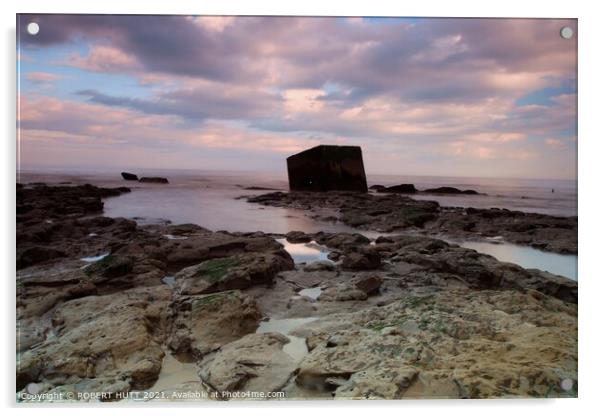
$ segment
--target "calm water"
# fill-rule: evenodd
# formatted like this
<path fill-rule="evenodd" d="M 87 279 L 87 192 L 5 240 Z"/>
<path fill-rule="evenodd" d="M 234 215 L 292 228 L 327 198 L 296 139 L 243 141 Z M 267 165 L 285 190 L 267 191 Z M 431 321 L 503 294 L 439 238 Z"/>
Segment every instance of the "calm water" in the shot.
<path fill-rule="evenodd" d="M 283 346 L 283 351 L 289 355 L 298 362 L 300 362 L 308 352 L 306 342 L 306 338 L 290 335 L 290 333 L 304 324 L 317 320 L 319 318 L 313 317 L 308 317 L 306 318 L 274 319 L 270 319 L 266 321 L 262 321 L 256 331 L 258 333 L 278 332 L 284 334 L 289 338 L 290 342 Z"/>
<path fill-rule="evenodd" d="M 369 185 L 380 184 L 388 186 L 403 183 L 413 183 L 418 190 L 423 190 L 443 186 L 455 187 L 463 190 L 468 189 L 475 190 L 484 195 L 417 195 L 412 197 L 417 199 L 438 201 L 442 206 L 452 206 L 482 208 L 504 208 L 526 212 L 533 212 L 559 216 L 577 216 L 577 181 L 567 180 L 523 179 L 493 178 L 457 178 L 408 176 L 372 175 Z"/>
<path fill-rule="evenodd" d="M 282 239 L 277 239 L 278 242 L 283 245 L 285 250 L 291 255 L 295 263 L 309 263 L 319 261 L 324 261 L 328 260 L 329 251 L 324 247 L 318 244 L 314 241 L 307 243 L 290 243 L 284 238 Z"/>
<path fill-rule="evenodd" d="M 502 244 L 494 244 L 486 242 L 462 242 L 460 246 L 473 249 L 482 253 L 488 254 L 502 261 L 518 264 L 525 268 L 535 268 L 555 274 L 567 277 L 573 280 L 577 280 L 577 256 L 573 255 L 563 255 L 554 253 L 546 252 L 529 247 L 506 243 Z"/>
<path fill-rule="evenodd" d="M 38 182 L 56 183 L 69 182 L 76 184 L 89 183 L 102 186 L 129 186 L 133 192 L 117 197 L 105 199 L 105 216 L 133 218 L 142 223 L 150 223 L 167 219 L 175 223 L 194 223 L 214 231 L 220 230 L 250 232 L 258 230 L 271 233 L 285 233 L 295 230 L 309 232 L 360 232 L 370 238 L 375 238 L 378 234 L 359 230 L 340 224 L 319 222 L 306 217 L 302 211 L 251 204 L 237 197 L 271 191 L 246 190 L 245 187 L 256 186 L 278 189 L 284 191 L 288 188 L 285 174 L 175 170 L 165 171 L 152 171 L 136 170 L 138 176 L 166 176 L 170 181 L 169 185 L 123 181 L 118 172 L 40 172 L 22 171 L 18 177 L 21 183 Z M 577 215 L 577 190 L 575 181 L 511 179 L 419 177 L 381 175 L 369 175 L 369 185 L 376 184 L 390 185 L 402 183 L 414 183 L 419 190 L 441 186 L 451 186 L 463 189 L 473 189 L 488 195 L 437 196 L 433 195 L 419 195 L 414 198 L 436 200 L 445 206 L 469 206 L 481 208 L 497 207 L 553 215 L 568 216 Z M 528 247 L 467 242 L 463 245 L 491 255 L 501 260 L 515 263 L 525 267 L 533 267 L 575 279 L 577 257 L 546 253 Z M 313 261 L 322 258 L 325 254 L 319 250 L 311 250 L 300 246 L 287 248 L 297 250 L 298 261 Z"/>

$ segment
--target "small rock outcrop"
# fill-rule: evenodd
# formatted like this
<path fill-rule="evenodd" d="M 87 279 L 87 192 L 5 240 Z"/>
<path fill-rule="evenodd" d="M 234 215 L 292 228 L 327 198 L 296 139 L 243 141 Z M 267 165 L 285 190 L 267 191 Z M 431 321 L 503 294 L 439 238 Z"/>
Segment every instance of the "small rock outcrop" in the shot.
<path fill-rule="evenodd" d="M 463 190 L 454 187 L 450 187 L 444 186 L 445 187 L 440 187 L 427 189 L 422 192 L 428 193 L 443 194 L 460 194 L 472 195 L 476 195 L 480 194 L 476 191 L 471 189 Z"/>
<path fill-rule="evenodd" d="M 139 182 L 151 183 L 155 183 L 168 184 L 169 182 L 167 178 L 159 177 L 141 177 L 139 180 Z"/>
<path fill-rule="evenodd" d="M 125 172 L 121 172 L 121 175 L 124 180 L 134 181 L 138 181 L 138 177 L 136 174 Z"/>
<path fill-rule="evenodd" d="M 417 189 L 415 188 L 414 184 L 399 184 L 401 185 L 396 185 L 388 187 L 380 186 L 375 186 L 378 188 L 374 188 L 372 189 L 377 189 L 378 192 L 385 193 L 416 193 Z"/>
<path fill-rule="evenodd" d="M 361 150 L 360 146 L 344 146 L 320 145 L 291 156 L 287 158 L 288 175 L 290 190 L 295 191 L 348 191 L 367 192 L 367 186 Z"/>

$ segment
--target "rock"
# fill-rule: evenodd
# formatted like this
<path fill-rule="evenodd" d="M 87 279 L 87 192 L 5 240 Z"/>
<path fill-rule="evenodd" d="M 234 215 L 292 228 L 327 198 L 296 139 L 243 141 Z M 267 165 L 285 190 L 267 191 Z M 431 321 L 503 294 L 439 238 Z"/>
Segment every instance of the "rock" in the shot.
<path fill-rule="evenodd" d="M 368 297 L 367 293 L 357 288 L 351 284 L 347 284 L 343 283 L 338 285 L 329 287 L 323 290 L 318 299 L 320 301 L 327 302 L 331 302 L 338 301 L 336 302 L 355 301 L 365 301 Z"/>
<path fill-rule="evenodd" d="M 215 354 L 201 361 L 199 375 L 203 381 L 218 393 L 218 397 L 227 398 L 228 392 L 245 391 L 268 392 L 281 390 L 294 373 L 296 366 L 292 357 L 282 351 L 282 346 L 290 341 L 287 337 L 278 333 L 263 333 L 261 334 L 249 334 L 236 341 L 225 345 Z"/>
<path fill-rule="evenodd" d="M 255 186 L 247 186 L 249 187 L 244 187 L 243 189 L 247 190 L 251 190 L 268 191 L 278 191 L 279 189 L 267 187 Z"/>
<path fill-rule="evenodd" d="M 321 237 L 322 238 L 317 237 L 317 239 L 320 243 L 324 244 L 330 248 L 334 248 L 343 250 L 347 250 L 355 248 L 366 245 L 370 244 L 370 239 L 361 234 L 357 233 L 344 233 L 331 234 L 327 234 Z"/>
<path fill-rule="evenodd" d="M 301 231 L 291 231 L 286 234 L 286 240 L 289 242 L 294 244 L 299 243 L 307 243 L 311 241 L 312 241 L 312 237 L 309 235 Z"/>
<path fill-rule="evenodd" d="M 112 278 L 124 276 L 132 271 L 134 266 L 134 263 L 132 259 L 124 256 L 112 255 L 111 254 L 96 262 L 90 264 L 85 267 L 84 272 L 89 276 L 98 275 L 107 278 Z"/>
<path fill-rule="evenodd" d="M 336 398 L 373 399 L 385 399 L 389 400 L 402 398 L 403 394 L 414 381 L 419 373 L 419 370 L 410 366 L 403 366 L 399 367 L 394 363 L 389 363 L 385 361 L 380 366 L 355 373 L 335 390 L 334 394 Z"/>
<path fill-rule="evenodd" d="M 139 182 L 151 183 L 155 183 L 168 184 L 169 182 L 167 178 L 159 177 L 141 177 L 139 180 Z"/>
<path fill-rule="evenodd" d="M 67 384 L 76 380 L 110 377 L 117 375 L 134 388 L 148 388 L 157 378 L 164 354 L 159 344 L 154 340 L 153 331 L 157 330 L 156 313 L 152 310 L 166 308 L 169 302 L 169 292 L 164 286 L 151 289 L 135 289 L 105 296 L 92 296 L 68 301 L 56 308 L 52 315 L 53 329 L 56 334 L 37 346 L 23 352 L 18 356 L 17 375 L 17 388 L 20 389 L 28 383 L 51 379 L 55 385 Z"/>
<path fill-rule="evenodd" d="M 324 260 L 325 261 L 316 261 L 308 264 L 303 267 L 303 271 L 307 272 L 328 271 L 332 271 L 336 270 L 336 266 L 332 261 L 328 261 Z"/>
<path fill-rule="evenodd" d="M 352 284 L 358 289 L 364 292 L 368 295 L 372 295 L 378 293 L 379 289 L 383 282 L 383 278 L 377 275 L 371 275 L 365 276 L 361 275 L 363 276 L 358 276 L 352 279 L 350 282 Z"/>
<path fill-rule="evenodd" d="M 134 181 L 138 181 L 138 176 L 135 174 L 130 173 L 126 172 L 121 172 L 121 175 L 124 180 Z"/>
<path fill-rule="evenodd" d="M 262 316 L 258 310 L 254 298 L 237 291 L 228 291 L 205 295 L 187 297 L 177 300 L 174 308 L 177 317 L 174 327 L 174 331 L 169 342 L 170 347 L 176 354 L 192 356 L 198 359 L 223 345 L 236 340 L 248 334 L 255 332 Z"/>
<path fill-rule="evenodd" d="M 254 285 L 270 283 L 277 273 L 284 270 L 294 269 L 294 264 L 291 258 L 269 253 L 248 253 L 204 261 L 197 265 L 188 267 L 175 274 L 176 286 L 180 293 L 186 295 L 192 295 L 216 292 L 235 289 L 244 289 Z"/>
<path fill-rule="evenodd" d="M 367 187 L 362 156 L 361 148 L 357 146 L 342 146 L 320 145 L 288 157 L 287 163 L 290 190 L 295 191 L 332 191 L 337 190 L 348 191 L 367 192 Z"/>
<path fill-rule="evenodd" d="M 399 184 L 401 185 L 396 185 L 388 187 L 378 189 L 378 192 L 387 193 L 415 193 L 418 191 L 417 190 L 413 184 Z"/>
<path fill-rule="evenodd" d="M 477 191 L 468 189 L 469 190 L 461 190 L 457 188 L 451 187 L 439 187 L 437 188 L 432 188 L 424 190 L 423 192 L 427 193 L 444 194 L 460 194 L 477 195 L 478 193 Z"/>
<path fill-rule="evenodd" d="M 383 280 L 380 276 L 374 275 L 365 276 L 364 274 L 353 278 L 346 282 L 341 283 L 334 286 L 327 287 L 320 295 L 318 298 L 321 301 L 361 301 L 365 300 L 371 295 L 379 294 L 378 293 Z"/>
<path fill-rule="evenodd" d="M 38 246 L 34 246 L 25 250 L 18 256 L 17 261 L 17 269 L 25 268 L 39 263 L 45 262 L 56 259 L 66 257 L 66 253 L 60 250 L 50 247 Z"/>
<path fill-rule="evenodd" d="M 376 184 L 369 187 L 370 190 L 374 190 L 378 192 L 380 192 L 386 190 L 386 186 L 382 185 L 380 185 Z"/>
<path fill-rule="evenodd" d="M 380 232 L 393 233 L 408 229 L 422 229 L 426 234 L 435 236 L 443 234 L 458 240 L 471 239 L 483 239 L 487 237 L 500 236 L 507 242 L 534 247 L 542 250 L 565 254 L 577 254 L 577 217 L 559 217 L 494 208 L 488 209 L 442 207 L 435 201 L 415 200 L 402 194 L 392 193 L 378 196 L 370 193 L 366 194 L 347 192 L 326 193 L 306 192 L 292 192 L 288 193 L 276 192 L 248 198 L 248 202 L 272 206 L 305 210 L 312 216 L 319 218 L 330 218 L 334 212 L 338 221 L 358 228 Z M 320 243 L 325 243 L 317 238 Z"/>
<path fill-rule="evenodd" d="M 410 296 L 384 306 L 331 315 L 314 328 L 308 339 L 309 353 L 300 364 L 296 382 L 305 388 L 319 390 L 334 390 L 335 397 L 375 398 L 494 397 L 572 397 L 577 391 L 563 391 L 559 386 L 563 379 L 576 380 L 577 362 L 577 307 L 542 294 L 522 293 L 514 290 L 496 291 L 448 290 L 421 297 Z M 348 326 L 341 328 L 341 322 Z"/>
<path fill-rule="evenodd" d="M 341 266 L 343 269 L 358 270 L 367 270 L 376 269 L 381 266 L 381 258 L 379 253 L 375 248 L 369 247 L 371 248 L 365 248 L 356 252 L 347 253 L 343 259 Z"/>

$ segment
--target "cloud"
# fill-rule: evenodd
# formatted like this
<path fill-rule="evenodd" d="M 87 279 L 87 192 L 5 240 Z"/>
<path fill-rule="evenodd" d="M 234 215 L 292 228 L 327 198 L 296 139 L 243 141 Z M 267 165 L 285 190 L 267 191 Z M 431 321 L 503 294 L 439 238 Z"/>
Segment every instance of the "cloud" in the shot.
<path fill-rule="evenodd" d="M 50 64 L 81 68 L 85 72 L 77 86 L 60 92 L 62 97 L 75 95 L 80 106 L 99 116 L 101 109 L 116 119 L 121 133 L 81 112 L 75 101 L 47 102 L 54 118 L 25 120 L 30 130 L 64 131 L 69 134 L 112 138 L 168 148 L 171 144 L 160 137 L 172 129 L 178 133 L 178 146 L 214 146 L 220 141 L 226 149 L 252 150 L 245 140 L 253 140 L 275 149 L 293 149 L 322 140 L 363 145 L 368 157 L 404 160 L 404 166 L 411 166 L 408 154 L 425 161 L 431 155 L 478 164 L 469 167 L 485 169 L 494 162 L 538 160 L 551 175 L 554 171 L 541 156 L 557 149 L 545 140 L 576 133 L 576 38 L 567 41 L 558 36 L 559 27 L 577 24 L 573 19 L 391 19 L 383 20 L 279 17 L 56 15 L 19 15 L 20 22 L 38 21 L 42 31 L 35 37 L 25 35 L 23 23 L 19 25 L 22 50 L 35 59 L 44 59 L 43 50 L 50 49 L 64 54 L 63 59 Z M 126 74 L 144 94 L 118 93 L 99 82 L 82 88 L 87 72 L 102 74 L 109 84 L 112 76 Z M 520 98 L 534 92 L 563 86 L 543 101 L 520 106 Z M 154 130 L 149 125 L 136 132 L 121 121 L 125 114 L 133 120 L 150 120 L 158 124 Z"/>
<path fill-rule="evenodd" d="M 24 75 L 25 79 L 35 84 L 48 84 L 52 82 L 62 78 L 62 75 L 46 72 L 26 72 Z"/>
<path fill-rule="evenodd" d="M 94 45 L 90 50 L 88 56 L 82 56 L 77 53 L 71 55 L 62 63 L 81 69 L 97 72 L 130 72 L 140 69 L 140 65 L 134 57 L 117 48 L 101 45 Z"/>

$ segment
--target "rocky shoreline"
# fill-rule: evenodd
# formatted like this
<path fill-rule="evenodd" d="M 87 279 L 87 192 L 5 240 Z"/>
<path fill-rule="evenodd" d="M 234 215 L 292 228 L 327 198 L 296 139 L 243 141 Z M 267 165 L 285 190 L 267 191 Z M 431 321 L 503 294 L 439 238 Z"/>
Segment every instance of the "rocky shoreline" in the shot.
<path fill-rule="evenodd" d="M 168 356 L 193 367 L 196 380 L 181 380 L 163 391 L 155 400 L 177 400 L 178 393 L 197 392 L 222 400 L 233 392 L 285 392 L 288 399 L 359 398 L 384 399 L 423 398 L 570 397 L 577 396 L 577 283 L 569 279 L 499 261 L 492 257 L 431 237 L 446 232 L 457 236 L 502 235 L 507 240 L 557 252 L 576 253 L 576 218 L 558 218 L 500 210 L 447 209 L 427 201 L 416 201 L 400 195 L 272 193 L 250 198 L 248 202 L 304 209 L 319 219 L 335 219 L 356 227 L 390 233 L 417 230 L 416 235 L 390 235 L 371 240 L 360 234 L 291 232 L 285 236 L 250 233 L 213 232 L 192 224 L 139 225 L 130 219 L 102 217 L 103 199 L 130 191 L 126 188 L 109 189 L 92 186 L 17 186 L 17 394 L 30 391 L 33 382 L 38 393 L 61 393 L 106 392 L 102 400 L 119 400 L 125 393 L 151 391 L 164 374 Z M 279 239 L 304 248 L 317 245 L 328 252 L 329 260 L 296 264 Z M 261 329 L 270 324 L 279 331 Z"/>
<path fill-rule="evenodd" d="M 447 237 L 460 240 L 502 237 L 505 241 L 517 244 L 530 246 L 541 250 L 564 254 L 577 254 L 577 217 L 560 217 L 495 208 L 483 209 L 452 207 L 442 207 L 435 201 L 416 200 L 404 195 L 394 194 L 380 194 L 349 192 L 330 192 L 326 193 L 306 192 L 273 192 L 246 198 L 248 202 L 269 206 L 292 208 L 302 210 L 315 219 L 325 221 L 338 221 L 356 228 L 384 233 L 413 232 L 435 237 Z"/>

